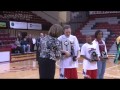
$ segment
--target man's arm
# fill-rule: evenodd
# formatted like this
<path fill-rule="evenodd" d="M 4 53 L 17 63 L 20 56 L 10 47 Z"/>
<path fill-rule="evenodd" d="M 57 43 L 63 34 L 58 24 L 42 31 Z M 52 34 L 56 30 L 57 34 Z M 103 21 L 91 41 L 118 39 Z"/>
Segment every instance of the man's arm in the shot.
<path fill-rule="evenodd" d="M 102 59 L 101 56 L 101 54 L 99 48 L 98 42 L 94 40 L 93 42 L 92 42 L 96 49 L 96 52 L 99 58 Z"/>
<path fill-rule="evenodd" d="M 75 61 L 79 59 L 80 57 L 80 48 L 77 37 L 75 35 L 74 38 L 74 47 L 73 45 L 74 49 L 73 53 L 74 53 L 73 57 L 73 61 Z"/>
<path fill-rule="evenodd" d="M 89 61 L 92 59 L 87 58 L 85 55 L 81 55 L 81 57 Z"/>
<path fill-rule="evenodd" d="M 74 46 L 75 56 L 81 55 L 80 54 L 80 48 L 77 37 L 75 35 L 74 42 Z"/>
<path fill-rule="evenodd" d="M 84 60 L 85 59 L 89 61 L 92 61 L 90 58 L 86 57 L 86 48 L 85 43 L 81 48 L 81 56 Z"/>

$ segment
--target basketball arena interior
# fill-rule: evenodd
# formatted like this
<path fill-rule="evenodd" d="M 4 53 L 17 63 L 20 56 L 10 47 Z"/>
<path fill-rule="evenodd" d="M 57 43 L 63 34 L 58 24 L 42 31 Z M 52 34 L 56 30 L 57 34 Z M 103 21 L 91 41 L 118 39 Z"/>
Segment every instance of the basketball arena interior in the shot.
<path fill-rule="evenodd" d="M 50 27 L 54 24 L 58 24 L 63 25 L 67 24 L 71 25 L 72 30 L 72 34 L 76 36 L 79 42 L 80 48 L 85 42 L 86 35 L 91 35 L 94 40 L 94 36 L 95 32 L 99 29 L 103 32 L 103 38 L 105 41 L 108 53 L 108 57 L 107 64 L 105 71 L 105 75 L 104 78 L 107 79 L 114 79 L 119 78 L 120 80 L 120 67 L 119 63 L 117 64 L 114 63 L 115 56 L 117 52 L 116 43 L 116 39 L 120 34 L 120 11 L 0 11 L 0 79 L 39 79 L 38 62 L 37 64 L 36 57 L 36 45 L 34 46 L 30 52 L 21 53 L 18 49 L 17 51 L 14 45 L 15 41 L 19 34 L 23 35 L 21 36 L 23 37 L 31 35 L 34 39 L 35 38 L 39 37 L 40 33 L 42 33 L 47 36 Z M 83 63 L 83 59 L 79 59 L 78 75 L 79 79 L 83 79 L 82 68 Z M 55 79 L 59 79 L 59 60 L 58 62 L 57 60 L 56 65 Z"/>

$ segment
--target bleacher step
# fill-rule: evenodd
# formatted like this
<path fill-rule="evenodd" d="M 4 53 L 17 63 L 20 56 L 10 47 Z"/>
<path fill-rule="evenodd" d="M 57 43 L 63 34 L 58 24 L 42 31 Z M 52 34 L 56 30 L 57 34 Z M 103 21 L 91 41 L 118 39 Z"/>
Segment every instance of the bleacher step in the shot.
<path fill-rule="evenodd" d="M 20 61 L 31 60 L 35 60 L 36 58 L 36 53 L 27 53 L 25 54 L 21 54 L 11 55 L 11 62 Z"/>

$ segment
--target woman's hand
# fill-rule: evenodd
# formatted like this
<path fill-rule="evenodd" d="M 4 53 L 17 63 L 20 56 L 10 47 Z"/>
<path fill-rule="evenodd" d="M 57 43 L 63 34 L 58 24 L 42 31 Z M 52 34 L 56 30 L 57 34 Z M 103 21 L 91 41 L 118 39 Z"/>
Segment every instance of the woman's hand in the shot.
<path fill-rule="evenodd" d="M 65 54 L 65 58 L 66 57 L 72 56 L 70 55 L 72 54 L 67 51 L 61 50 L 61 52 Z"/>

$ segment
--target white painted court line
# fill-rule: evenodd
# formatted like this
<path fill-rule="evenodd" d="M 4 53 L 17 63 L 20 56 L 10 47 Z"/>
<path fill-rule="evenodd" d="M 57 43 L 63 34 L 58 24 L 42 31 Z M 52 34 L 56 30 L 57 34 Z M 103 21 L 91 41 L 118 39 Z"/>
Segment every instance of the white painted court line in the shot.
<path fill-rule="evenodd" d="M 19 79 L 23 78 L 24 79 L 35 78 L 37 78 L 36 75 L 31 75 L 27 76 L 21 77 Z"/>
<path fill-rule="evenodd" d="M 105 76 L 115 78 L 120 78 L 120 76 L 113 75 L 105 73 Z"/>
<path fill-rule="evenodd" d="M 106 78 L 107 77 L 116 78 L 120 78 L 120 76 L 108 74 L 109 73 L 105 73 Z M 106 70 L 109 70 L 118 66 L 120 66 L 120 65 L 116 65 L 106 68 Z M 59 69 L 59 67 L 58 63 L 60 62 L 56 62 L 56 65 Z M 82 74 L 82 69 L 81 71 L 76 71 L 81 74 Z M 79 63 L 77 64 L 82 65 L 84 63 Z M 120 70 L 115 70 L 118 72 L 120 72 Z"/>
<path fill-rule="evenodd" d="M 114 66 L 113 66 L 106 68 L 108 70 L 115 67 L 119 66 L 120 65 L 116 65 Z"/>
<path fill-rule="evenodd" d="M 120 76 L 109 74 L 106 72 L 105 71 L 105 76 L 115 78 L 120 78 Z M 117 65 L 113 66 L 106 68 L 106 70 L 109 70 L 118 66 L 120 66 L 120 65 Z M 115 70 L 118 72 L 120 72 L 120 70 Z"/>

